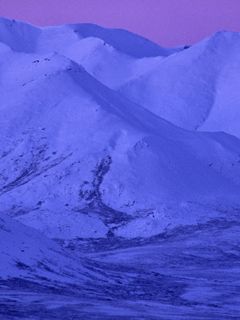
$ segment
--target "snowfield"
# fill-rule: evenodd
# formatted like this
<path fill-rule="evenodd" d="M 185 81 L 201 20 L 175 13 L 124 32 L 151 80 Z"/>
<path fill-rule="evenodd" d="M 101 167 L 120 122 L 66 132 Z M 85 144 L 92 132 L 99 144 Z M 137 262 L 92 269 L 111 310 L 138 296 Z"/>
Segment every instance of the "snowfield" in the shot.
<path fill-rule="evenodd" d="M 9 304 L 13 290 L 27 291 L 25 305 L 35 305 L 36 311 L 29 310 L 26 319 L 40 319 L 50 298 L 57 304 L 49 309 L 63 310 L 71 297 L 75 299 L 69 316 L 79 315 L 88 319 L 119 319 L 126 315 L 127 319 L 157 319 L 158 313 L 165 319 L 234 319 L 236 309 L 232 297 L 239 288 L 233 284 L 239 274 L 238 226 L 240 202 L 240 95 L 238 90 L 240 61 L 240 33 L 220 32 L 188 48 L 166 49 L 144 38 L 124 30 L 107 29 L 91 24 L 80 24 L 41 28 L 1 18 L 0 23 L 0 259 L 0 284 L 3 291 L 4 319 L 14 319 L 7 310 L 18 307 L 18 303 Z M 212 249 L 217 274 L 211 273 L 211 253 L 208 243 Z M 33 304 L 35 291 L 42 295 L 42 303 Z M 62 313 L 49 313 L 49 319 L 62 319 Z M 220 281 L 224 273 L 231 286 L 226 288 Z M 203 286 L 203 280 L 208 293 L 199 298 Z M 111 302 L 102 304 L 97 301 L 118 301 L 118 307 Z M 185 268 L 185 258 L 193 268 Z M 176 275 L 172 274 L 176 257 Z M 210 313 L 208 318 L 204 317 L 205 308 Z M 209 305 L 207 296 L 216 301 Z M 227 268 L 232 268 L 233 276 L 227 273 Z M 212 243 L 212 232 L 218 237 Z M 125 300 L 128 304 L 128 311 L 124 311 Z M 199 316 L 195 318 L 194 303 Z M 194 280 L 198 284 L 196 290 L 193 285 Z M 65 293 L 61 299 L 61 287 Z M 86 308 L 86 303 L 90 303 L 91 308 Z"/>

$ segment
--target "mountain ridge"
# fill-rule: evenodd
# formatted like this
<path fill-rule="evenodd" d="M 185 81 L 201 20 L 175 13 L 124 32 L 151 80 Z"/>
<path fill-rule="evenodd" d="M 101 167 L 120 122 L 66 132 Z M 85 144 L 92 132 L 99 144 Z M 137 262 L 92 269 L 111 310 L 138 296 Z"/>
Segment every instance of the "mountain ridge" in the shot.
<path fill-rule="evenodd" d="M 205 45 L 201 44 L 165 57 L 143 58 L 135 60 L 118 55 L 114 48 L 104 46 L 103 39 L 89 38 L 84 42 L 64 27 L 45 28 L 51 32 L 44 35 L 43 43 L 52 43 L 52 35 L 58 35 L 54 41 L 60 49 L 58 53 L 37 45 L 38 52 L 30 53 L 2 47 L 0 64 L 1 72 L 0 82 L 2 91 L 1 102 L 1 117 L 2 163 L 0 180 L 1 196 L 1 211 L 16 216 L 21 221 L 49 233 L 54 237 L 64 237 L 106 237 L 109 231 L 121 234 L 123 225 L 144 219 L 152 219 L 152 212 L 164 220 L 153 232 L 160 232 L 176 218 L 171 217 L 161 208 L 169 205 L 175 208 L 172 212 L 181 211 L 181 203 L 205 203 L 207 218 L 209 205 L 215 207 L 238 203 L 239 145 L 238 139 L 225 133 L 209 133 L 186 130 L 177 126 L 153 112 L 148 107 L 135 102 L 126 94 L 109 86 L 99 78 L 106 67 L 102 63 L 101 59 L 94 60 L 98 51 L 104 49 L 100 56 L 109 52 L 111 59 L 121 67 L 121 62 L 125 66 L 121 79 L 125 79 L 130 65 L 135 68 L 137 63 L 140 70 L 145 65 L 142 77 L 173 61 L 185 61 L 185 56 L 192 52 L 197 56 L 192 59 L 198 59 L 200 47 L 204 55 Z M 79 53 L 84 52 L 85 58 L 71 59 L 71 48 L 65 56 L 62 44 L 70 35 L 70 42 L 78 41 Z M 79 31 L 84 30 L 83 38 L 106 31 L 93 25 L 78 25 Z M 210 41 L 210 45 L 223 37 L 228 41 L 229 34 L 218 33 Z M 108 67 L 110 72 L 106 78 L 110 83 L 113 79 L 112 75 L 116 70 L 111 63 Z M 94 75 L 93 63 L 100 72 Z M 59 35 L 55 30 L 64 30 L 67 32 Z M 139 95 L 146 92 L 147 88 L 139 91 Z M 187 219 L 183 218 L 181 223 L 187 223 Z M 149 191 L 146 198 L 144 189 Z M 72 214 L 73 221 L 67 217 Z M 7 26 L 13 22 L 6 21 Z M 78 232 L 75 227 L 77 221 Z"/>
<path fill-rule="evenodd" d="M 55 53 L 51 56 L 43 54 L 33 56 L 28 54 L 12 55 L 1 76 L 6 87 L 2 100 L 2 116 L 1 135 L 8 138 L 4 144 L 1 175 L 1 210 L 17 216 L 19 220 L 57 237 L 61 235 L 69 238 L 79 236 L 90 237 L 101 236 L 105 237 L 112 227 L 121 230 L 123 223 L 131 223 L 132 219 L 143 219 L 145 209 L 151 220 L 152 210 L 164 220 L 154 232 L 160 232 L 173 218 L 164 216 L 161 208 L 164 203 L 173 202 L 177 209 L 182 202 L 194 201 L 219 202 L 221 198 L 237 198 L 237 186 L 239 181 L 234 178 L 239 171 L 238 162 L 238 140 L 228 135 L 191 132 L 177 127 L 124 97 L 119 93 L 109 88 L 90 75 L 83 67 L 63 56 Z M 150 193 L 145 200 L 143 196 L 146 188 Z M 66 215 L 72 215 L 73 221 L 69 220 Z M 13 86 L 15 95 L 8 89 Z M 75 228 L 76 222 L 79 227 L 77 234 Z M 200 181 L 198 186 L 195 181 Z M 22 75 L 24 69 L 24 80 Z"/>

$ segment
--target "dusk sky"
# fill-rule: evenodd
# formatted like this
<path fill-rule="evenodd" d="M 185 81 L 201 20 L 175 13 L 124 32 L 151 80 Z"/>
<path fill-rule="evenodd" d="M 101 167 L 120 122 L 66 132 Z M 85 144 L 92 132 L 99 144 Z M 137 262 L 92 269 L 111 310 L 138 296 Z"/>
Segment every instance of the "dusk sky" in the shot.
<path fill-rule="evenodd" d="M 167 46 L 174 46 L 196 42 L 206 36 L 216 31 L 221 30 L 240 31 L 240 0 L 0 0 L 0 16 L 22 20 L 38 25 L 51 25 L 78 22 L 90 22 L 99 24 L 108 27 L 113 27 L 124 28 L 140 34 L 161 44 Z"/>

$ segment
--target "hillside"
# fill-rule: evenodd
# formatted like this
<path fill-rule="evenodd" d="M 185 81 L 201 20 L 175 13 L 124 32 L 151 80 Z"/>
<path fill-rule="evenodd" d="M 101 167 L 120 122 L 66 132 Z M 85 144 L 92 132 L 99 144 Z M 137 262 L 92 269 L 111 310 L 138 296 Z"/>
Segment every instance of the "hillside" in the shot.
<path fill-rule="evenodd" d="M 240 82 L 238 72 L 240 65 L 239 55 L 240 45 L 240 36 L 238 33 L 224 32 L 218 32 L 209 38 L 163 60 L 157 67 L 150 70 L 141 75 L 131 79 L 120 88 L 120 92 L 129 98 L 142 105 L 153 112 L 177 125 L 190 130 L 213 131 L 222 131 L 239 137 L 240 133 L 238 123 L 239 119 L 240 101 L 238 90 Z"/>
<path fill-rule="evenodd" d="M 84 269 L 79 262 L 75 260 L 57 244 L 53 241 L 45 237 L 40 233 L 33 229 L 29 228 L 10 218 L 1 216 L 0 221 L 0 257 L 1 261 L 0 268 L 0 279 L 15 279 L 19 278 L 38 283 L 44 283 L 48 284 L 52 282 L 52 284 L 63 283 L 67 284 L 72 283 L 78 278 L 79 283 L 80 282 L 87 278 L 84 275 Z"/>
<path fill-rule="evenodd" d="M 123 30 L 112 30 L 89 24 L 81 24 L 42 28 L 15 21 L 0 18 L 0 318 L 6 320 L 31 319 L 38 320 L 65 319 L 140 319 L 163 320 L 235 319 L 239 309 L 239 257 L 240 163 L 238 71 L 239 34 L 221 32 L 189 48 L 165 49 L 139 36 Z"/>
<path fill-rule="evenodd" d="M 1 211 L 17 217 L 23 222 L 35 227 L 54 237 L 65 238 L 106 236 L 110 230 L 115 230 L 136 219 L 149 219 L 157 222 L 158 226 L 154 232 L 159 232 L 177 219 L 173 218 L 178 210 L 181 223 L 195 221 L 200 217 L 187 218 L 180 212 L 191 202 L 195 202 L 197 206 L 201 203 L 215 207 L 238 202 L 239 170 L 239 142 L 236 138 L 220 133 L 198 133 L 183 130 L 164 120 L 101 83 L 87 72 L 82 66 L 56 52 L 51 54 L 35 53 L 17 53 L 3 46 L 2 52 L 0 81 L 3 94 L 1 96 L 1 177 L 0 181 L 1 199 Z M 171 214 L 162 209 L 169 204 L 175 208 Z M 128 235 L 135 234 L 134 230 L 130 230 Z M 206 208 L 205 216 L 209 214 Z"/>

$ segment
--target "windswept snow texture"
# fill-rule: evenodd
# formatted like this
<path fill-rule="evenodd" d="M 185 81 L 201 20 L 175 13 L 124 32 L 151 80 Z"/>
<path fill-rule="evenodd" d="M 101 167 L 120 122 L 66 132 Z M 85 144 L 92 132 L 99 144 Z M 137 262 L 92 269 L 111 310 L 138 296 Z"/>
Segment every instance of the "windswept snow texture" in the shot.
<path fill-rule="evenodd" d="M 239 135 L 240 101 L 238 90 L 240 34 L 221 32 L 189 48 L 165 49 L 139 36 L 123 30 L 107 29 L 91 24 L 80 24 L 43 28 L 39 28 L 20 22 L 0 18 L 0 262 L 0 314 L 3 319 L 128 319 L 239 319 L 239 275 L 240 145 Z"/>

